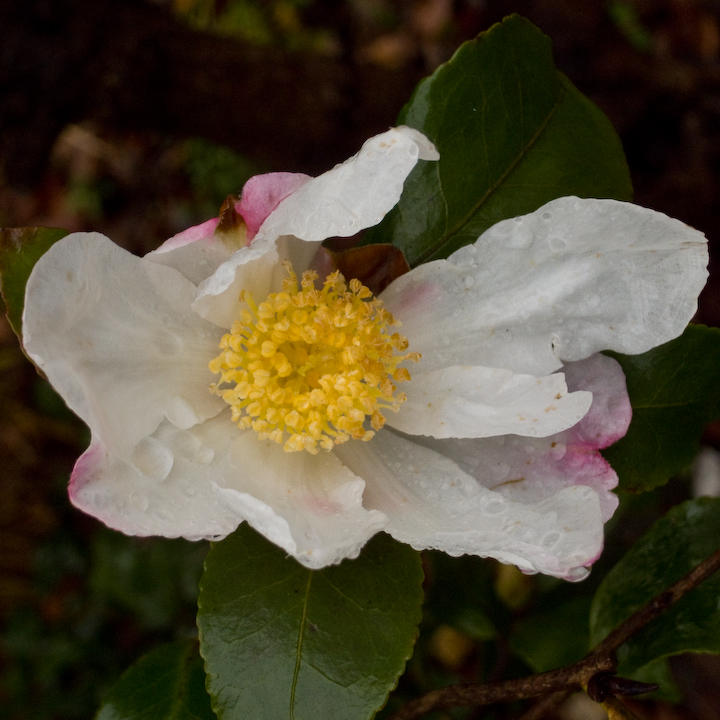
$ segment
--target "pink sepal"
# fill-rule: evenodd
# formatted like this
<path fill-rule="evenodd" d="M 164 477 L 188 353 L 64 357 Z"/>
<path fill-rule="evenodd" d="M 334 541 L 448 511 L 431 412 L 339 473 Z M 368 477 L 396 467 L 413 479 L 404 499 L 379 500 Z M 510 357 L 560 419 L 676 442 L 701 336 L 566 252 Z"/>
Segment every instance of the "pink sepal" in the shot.
<path fill-rule="evenodd" d="M 284 172 L 275 172 L 255 176 L 249 179 L 243 187 L 240 201 L 234 207 L 244 219 L 247 226 L 247 238 L 252 240 L 267 217 L 273 212 L 280 202 L 312 178 L 304 174 Z"/>

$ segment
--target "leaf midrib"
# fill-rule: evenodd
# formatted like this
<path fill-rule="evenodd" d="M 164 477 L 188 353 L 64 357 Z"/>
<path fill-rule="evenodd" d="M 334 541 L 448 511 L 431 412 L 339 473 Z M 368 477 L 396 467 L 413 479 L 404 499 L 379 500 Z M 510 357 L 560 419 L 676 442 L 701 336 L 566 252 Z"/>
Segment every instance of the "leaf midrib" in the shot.
<path fill-rule="evenodd" d="M 559 78 L 559 92 L 555 102 L 544 120 L 528 143 L 522 147 L 518 154 L 498 178 L 486 191 L 482 196 L 458 222 L 448 231 L 440 237 L 438 241 L 418 256 L 414 264 L 416 266 L 428 261 L 448 243 L 450 239 L 459 233 L 462 229 L 512 173 L 522 161 L 544 132 L 558 109 L 564 96 L 568 92 Z"/>
<path fill-rule="evenodd" d="M 289 713 L 290 720 L 294 720 L 294 711 L 296 691 L 300 670 L 302 659 L 302 650 L 304 638 L 304 634 L 307 617 L 310 589 L 314 572 L 312 570 L 308 572 L 308 579 L 304 595 L 302 613 L 298 635 L 298 639 L 296 649 L 296 660 L 293 675 L 290 700 Z"/>

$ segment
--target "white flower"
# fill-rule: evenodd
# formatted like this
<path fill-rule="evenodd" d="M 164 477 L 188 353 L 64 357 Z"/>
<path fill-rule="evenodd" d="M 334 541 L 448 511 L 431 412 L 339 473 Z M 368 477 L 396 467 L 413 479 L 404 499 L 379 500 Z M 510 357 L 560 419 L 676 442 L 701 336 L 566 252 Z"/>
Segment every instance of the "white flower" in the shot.
<path fill-rule="evenodd" d="M 96 233 L 74 233 L 54 245 L 36 264 L 27 286 L 23 326 L 24 347 L 72 409 L 91 427 L 92 443 L 73 470 L 69 491 L 73 504 L 127 534 L 222 538 L 245 520 L 303 564 L 316 569 L 357 555 L 368 538 L 382 530 L 414 547 L 491 556 L 525 570 L 580 580 L 601 551 L 603 522 L 614 512 L 616 475 L 597 451 L 625 434 L 631 413 L 621 368 L 599 350 L 640 353 L 680 335 L 693 313 L 706 276 L 707 248 L 702 234 L 659 213 L 616 201 L 561 198 L 524 217 L 502 221 L 448 259 L 425 264 L 394 281 L 380 296 L 420 362 L 388 365 L 389 385 L 377 377 L 383 399 L 409 373 L 394 395 L 399 412 L 373 418 L 374 438 L 342 440 L 369 431 L 374 402 L 362 384 L 349 391 L 347 429 L 306 443 L 311 451 L 286 452 L 293 430 L 311 422 L 308 400 L 274 390 L 284 422 L 248 430 L 240 406 L 233 423 L 227 401 L 209 387 L 219 379 L 208 370 L 220 343 L 247 308 L 280 291 L 290 263 L 300 277 L 314 262 L 322 239 L 350 235 L 376 223 L 398 202 L 405 178 L 417 161 L 438 159 L 433 146 L 417 131 L 400 127 L 369 140 L 355 157 L 316 179 L 284 173 L 250 180 L 238 205 L 252 242 L 237 249 L 238 231 L 224 234 L 215 219 L 178 235 L 144 258 L 135 257 Z M 264 346 L 257 375 L 237 375 L 241 388 L 225 397 L 237 405 L 252 391 L 260 398 L 257 413 L 271 408 L 262 390 L 287 357 L 276 349 L 284 334 Z M 263 329 L 252 312 L 237 326 L 231 363 L 249 363 L 237 337 Z M 333 334 L 339 352 L 362 354 L 370 345 Z M 299 333 L 315 332 L 312 321 L 296 316 Z M 319 418 L 334 417 L 317 391 Z"/>

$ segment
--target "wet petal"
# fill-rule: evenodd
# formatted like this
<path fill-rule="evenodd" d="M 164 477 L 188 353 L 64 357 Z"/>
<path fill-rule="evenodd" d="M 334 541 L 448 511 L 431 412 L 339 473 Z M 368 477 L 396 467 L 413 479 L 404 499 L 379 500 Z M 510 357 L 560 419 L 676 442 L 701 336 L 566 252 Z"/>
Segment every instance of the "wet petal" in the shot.
<path fill-rule="evenodd" d="M 452 365 L 478 364 L 542 376 L 557 370 L 564 361 L 575 361 L 607 348 L 629 354 L 640 353 L 680 335 L 695 312 L 698 295 L 706 280 L 707 246 L 702 234 L 678 221 L 648 209 L 611 200 L 585 200 L 569 197 L 552 201 L 534 213 L 498 223 L 483 234 L 475 244 L 461 249 L 448 259 L 424 264 L 393 282 L 381 295 L 387 307 L 403 324 L 403 333 L 411 340 L 411 350 L 422 353 L 424 372 Z"/>
<path fill-rule="evenodd" d="M 435 548 L 454 556 L 465 554 L 496 558 L 502 562 L 515 564 L 526 572 L 539 572 L 569 579 L 580 579 L 588 574 L 585 567 L 596 559 L 602 548 L 602 522 L 597 494 L 589 487 L 568 487 L 538 502 L 525 503 L 507 497 L 483 486 L 451 459 L 385 429 L 369 443 L 345 443 L 334 451 L 352 470 L 366 480 L 365 506 L 383 512 L 389 519 L 385 532 L 417 549 Z"/>
<path fill-rule="evenodd" d="M 189 430 L 179 430 L 165 420 L 152 436 L 143 440 L 127 459 L 123 459 L 96 439 L 75 465 L 69 489 L 71 501 L 77 508 L 96 517 L 110 527 L 130 535 L 147 536 L 184 537 L 188 539 L 220 539 L 233 531 L 244 518 L 227 505 L 217 493 L 214 482 L 221 474 L 229 472 L 228 448 L 236 438 L 237 431 L 227 412 Z"/>
<path fill-rule="evenodd" d="M 471 440 L 422 440 L 424 444 L 454 460 L 462 469 L 483 485 L 512 499 L 526 503 L 541 502 L 565 488 L 582 485 L 590 487 L 598 494 L 603 523 L 611 517 L 618 505 L 618 498 L 612 491 L 618 484 L 617 474 L 598 451 L 625 435 L 631 419 L 631 408 L 622 371 L 617 361 L 603 355 L 595 355 L 585 360 L 564 366 L 569 389 L 591 391 L 593 398 L 591 409 L 577 425 L 563 432 L 541 439 L 524 438 L 511 435 L 491 439 Z"/>

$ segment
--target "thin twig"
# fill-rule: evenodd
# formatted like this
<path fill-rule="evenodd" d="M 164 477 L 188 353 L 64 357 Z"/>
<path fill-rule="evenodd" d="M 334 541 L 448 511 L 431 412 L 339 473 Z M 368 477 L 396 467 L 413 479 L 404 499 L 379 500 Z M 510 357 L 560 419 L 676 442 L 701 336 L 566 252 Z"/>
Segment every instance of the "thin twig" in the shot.
<path fill-rule="evenodd" d="M 591 655 L 599 655 L 611 653 L 651 621 L 677 602 L 682 597 L 709 577 L 720 568 L 720 550 L 718 550 L 667 589 L 658 594 L 611 633 L 591 651 Z"/>
<path fill-rule="evenodd" d="M 560 669 L 520 679 L 475 685 L 464 684 L 451 686 L 430 692 L 406 704 L 392 716 L 390 720 L 414 720 L 430 712 L 458 707 L 485 705 L 540 696 L 583 686 L 596 674 L 602 672 L 614 672 L 616 667 L 615 650 L 633 635 L 720 568 L 720 549 L 671 586 L 654 597 L 602 641 L 580 662 Z"/>

